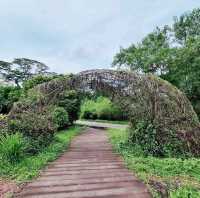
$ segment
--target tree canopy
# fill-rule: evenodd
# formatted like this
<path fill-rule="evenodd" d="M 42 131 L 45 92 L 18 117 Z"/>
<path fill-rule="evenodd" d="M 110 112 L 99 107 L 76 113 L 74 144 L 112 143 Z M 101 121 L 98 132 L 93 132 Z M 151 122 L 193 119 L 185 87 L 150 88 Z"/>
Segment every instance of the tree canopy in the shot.
<path fill-rule="evenodd" d="M 13 62 L 0 61 L 0 74 L 5 81 L 13 82 L 18 86 L 23 82 L 37 75 L 42 75 L 51 74 L 49 71 L 48 73 L 49 67 L 43 63 L 40 62 L 35 60 L 24 58 L 17 58 L 12 61 Z"/>
<path fill-rule="evenodd" d="M 187 40 L 191 38 L 200 36 L 200 8 L 196 8 L 198 9 L 195 9 L 191 12 L 185 13 L 179 17 L 174 17 L 174 21 L 173 28 L 174 35 L 176 39 L 179 43 L 184 44 Z"/>

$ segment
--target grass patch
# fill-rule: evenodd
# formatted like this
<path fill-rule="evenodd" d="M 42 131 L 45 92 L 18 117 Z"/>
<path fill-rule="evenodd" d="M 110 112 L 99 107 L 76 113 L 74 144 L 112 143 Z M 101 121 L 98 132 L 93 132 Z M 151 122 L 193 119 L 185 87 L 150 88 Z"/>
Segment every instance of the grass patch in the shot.
<path fill-rule="evenodd" d="M 200 158 L 190 158 L 186 159 L 176 158 L 164 158 L 150 157 L 152 156 L 145 157 L 140 149 L 136 147 L 134 148 L 127 144 L 128 132 L 124 129 L 108 129 L 109 138 L 115 150 L 121 154 L 125 160 L 127 167 L 131 170 L 142 180 L 146 183 L 151 190 L 154 197 L 160 197 L 164 195 L 173 198 L 200 198 Z"/>
<path fill-rule="evenodd" d="M 64 152 L 69 145 L 73 137 L 74 137 L 78 134 L 83 130 L 83 127 L 77 126 L 73 126 L 66 130 L 61 131 L 57 133 L 56 134 L 54 140 L 51 145 L 50 145 L 43 150 L 38 154 L 34 156 L 29 157 L 29 156 L 26 157 L 18 163 L 14 164 L 7 163 L 2 161 L 0 161 L 0 177 L 7 179 L 16 181 L 17 183 L 21 183 L 29 181 L 34 178 L 38 176 L 41 169 L 46 166 L 49 162 L 53 161 Z"/>

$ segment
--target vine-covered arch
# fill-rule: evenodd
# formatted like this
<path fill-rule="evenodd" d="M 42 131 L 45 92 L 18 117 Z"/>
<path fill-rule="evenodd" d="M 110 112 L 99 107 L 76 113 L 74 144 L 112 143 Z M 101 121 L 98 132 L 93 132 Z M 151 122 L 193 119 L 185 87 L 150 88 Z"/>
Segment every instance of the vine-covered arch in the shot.
<path fill-rule="evenodd" d="M 118 104 L 123 110 L 127 112 L 130 119 L 131 127 L 142 121 L 148 121 L 158 128 L 158 135 L 161 140 L 160 143 L 164 143 L 168 140 L 164 140 L 168 131 L 174 131 L 177 135 L 177 136 L 183 140 L 188 150 L 196 154 L 200 152 L 200 137 L 199 122 L 196 114 L 194 111 L 192 106 L 186 96 L 179 90 L 168 82 L 149 74 L 139 74 L 134 72 L 110 70 L 88 70 L 66 78 L 65 77 L 42 84 L 30 91 L 30 95 L 35 94 L 36 102 L 33 104 L 22 105 L 22 103 L 15 104 L 10 114 L 11 119 L 15 118 L 17 114 L 27 111 L 34 111 L 35 113 L 45 111 L 45 107 L 54 104 L 59 99 L 58 95 L 66 90 L 74 90 L 82 92 L 99 92 L 103 95 L 110 97 L 112 101 Z"/>
<path fill-rule="evenodd" d="M 174 128 L 177 130 L 187 130 L 193 128 L 199 124 L 197 116 L 193 109 L 193 108 L 186 96 L 179 90 L 168 82 L 149 74 L 140 74 L 132 72 L 123 71 L 107 70 L 91 70 L 82 72 L 75 76 L 72 81 L 71 88 L 82 91 L 97 91 L 109 97 L 124 109 L 124 111 L 128 112 L 131 120 L 137 121 L 145 119 L 150 120 L 166 127 L 167 128 Z"/>

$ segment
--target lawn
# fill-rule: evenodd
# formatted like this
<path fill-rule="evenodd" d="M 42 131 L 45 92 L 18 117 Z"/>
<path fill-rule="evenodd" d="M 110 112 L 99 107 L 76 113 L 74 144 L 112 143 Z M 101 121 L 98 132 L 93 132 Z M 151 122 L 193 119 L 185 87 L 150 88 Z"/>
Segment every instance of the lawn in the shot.
<path fill-rule="evenodd" d="M 127 136 L 127 131 L 124 129 L 108 129 L 108 135 L 114 149 L 122 155 L 126 163 L 128 168 L 134 172 L 137 176 L 147 184 L 154 197 L 161 197 L 161 195 L 166 196 L 173 198 L 200 198 L 200 158 L 190 158 L 186 159 L 176 158 L 159 158 L 148 156 L 150 157 L 145 157 L 137 148 L 133 148 L 126 144 Z"/>
<path fill-rule="evenodd" d="M 53 161 L 65 151 L 69 145 L 71 141 L 76 135 L 80 134 L 84 127 L 74 126 L 62 131 L 56 133 L 54 140 L 51 145 L 50 145 L 43 150 L 38 154 L 34 156 L 25 156 L 23 160 L 18 163 L 14 164 L 11 164 L 0 161 L 0 177 L 4 179 L 13 180 L 18 183 L 23 183 L 29 181 L 34 178 L 38 176 L 41 169 L 45 167 L 48 163 L 49 162 Z"/>

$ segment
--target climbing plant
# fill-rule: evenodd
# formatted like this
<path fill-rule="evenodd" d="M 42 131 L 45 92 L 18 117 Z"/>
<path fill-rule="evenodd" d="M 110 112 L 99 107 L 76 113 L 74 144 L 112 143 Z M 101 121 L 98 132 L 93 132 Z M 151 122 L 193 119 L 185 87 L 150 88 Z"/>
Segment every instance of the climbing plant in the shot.
<path fill-rule="evenodd" d="M 59 96 L 70 90 L 75 90 L 80 93 L 89 92 L 97 92 L 110 98 L 113 102 L 118 104 L 124 112 L 126 112 L 130 120 L 130 130 L 132 133 L 139 122 L 147 122 L 151 124 L 152 128 L 156 128 L 155 133 L 157 143 L 163 151 L 162 155 L 165 155 L 165 150 L 161 148 L 169 143 L 168 135 L 172 130 L 177 139 L 184 146 L 180 147 L 185 151 L 197 156 L 200 154 L 200 130 L 198 118 L 186 96 L 178 89 L 166 81 L 152 75 L 146 74 L 140 74 L 135 72 L 131 72 L 108 70 L 90 70 L 74 75 L 53 80 L 42 84 L 30 91 L 28 96 L 25 100 L 15 104 L 8 118 L 10 121 L 22 119 L 21 115 L 35 114 L 35 116 L 48 112 L 49 107 L 56 104 L 59 104 L 61 98 Z M 34 98 L 34 102 L 30 102 L 30 97 Z M 37 122 L 34 127 L 38 127 Z M 147 129 L 145 133 L 149 133 Z"/>

